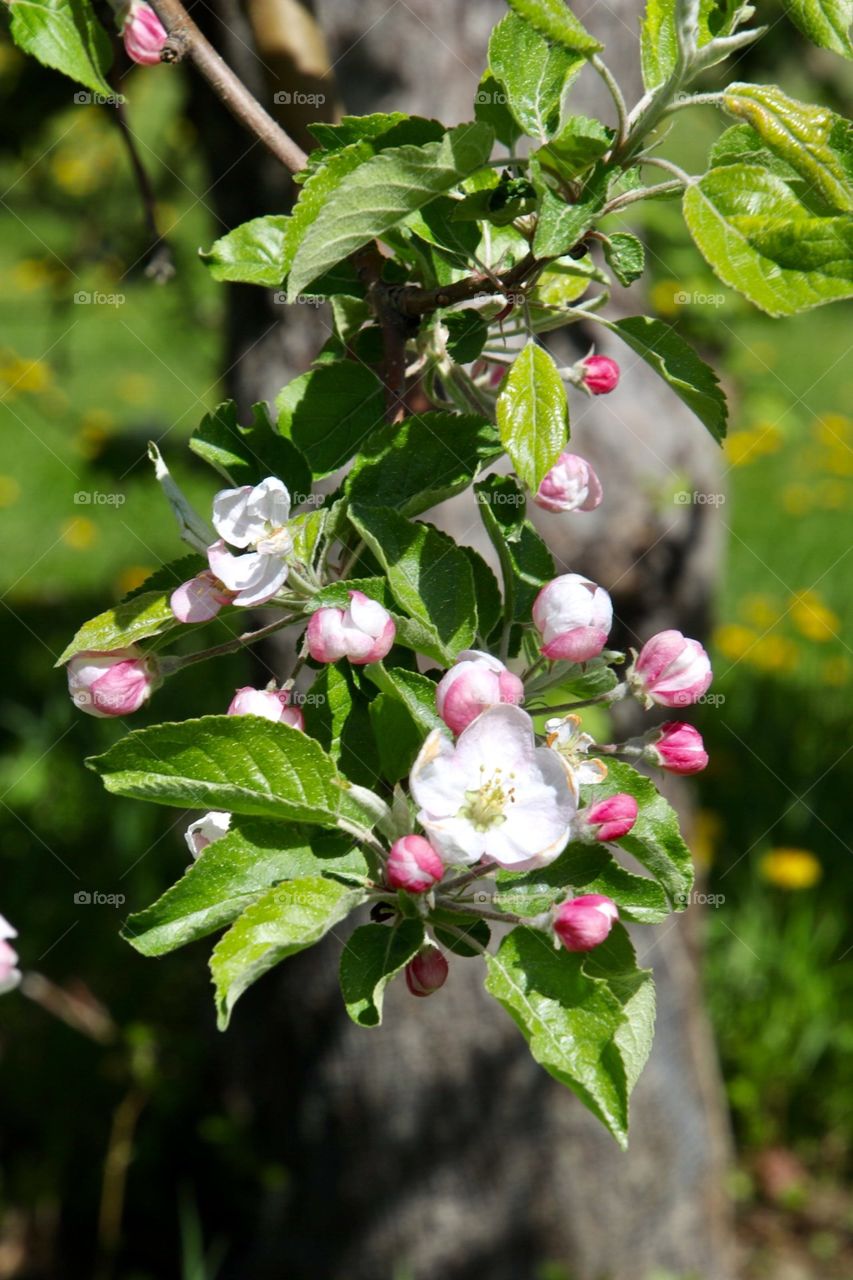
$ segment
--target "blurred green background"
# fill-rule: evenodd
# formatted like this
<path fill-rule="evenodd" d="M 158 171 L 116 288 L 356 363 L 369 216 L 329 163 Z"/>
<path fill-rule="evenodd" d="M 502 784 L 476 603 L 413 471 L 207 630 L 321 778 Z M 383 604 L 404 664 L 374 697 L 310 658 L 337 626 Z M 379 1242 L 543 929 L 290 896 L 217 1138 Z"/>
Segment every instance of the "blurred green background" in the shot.
<path fill-rule="evenodd" d="M 223 298 L 195 257 L 219 232 L 182 102 L 182 76 L 162 68 L 131 73 L 126 90 L 178 269 L 174 282 L 160 288 L 143 275 L 145 238 L 127 159 L 107 108 L 73 102 L 73 88 L 0 43 L 3 80 L 0 132 L 0 522 L 0 638 L 6 655 L 0 756 L 1 910 L 19 929 L 23 964 L 46 981 L 0 1006 L 4 1128 L 0 1277 L 55 1275 L 53 1249 L 62 1240 L 64 1275 L 145 1280 L 169 1274 L 199 1280 L 216 1275 L 223 1251 L 249 1229 L 258 1205 L 285 1194 L 288 1175 L 239 1096 L 223 1097 L 212 1083 L 217 1052 L 203 947 L 153 963 L 132 953 L 116 936 L 122 916 L 152 900 L 186 865 L 181 818 L 107 798 L 81 761 L 123 733 L 123 727 L 75 714 L 53 662 L 78 624 L 181 550 L 144 456 L 145 441 L 158 439 L 177 477 L 203 509 L 216 485 L 183 446 L 204 411 L 221 399 Z M 651 313 L 673 321 L 721 371 L 734 407 L 722 516 L 728 540 L 713 637 L 716 702 L 699 709 L 713 764 L 697 782 L 702 806 L 693 848 L 719 906 L 703 910 L 707 987 L 739 1150 L 731 1188 L 739 1203 L 745 1277 L 851 1280 L 853 1208 L 843 1189 L 850 1170 L 853 943 L 845 927 L 853 897 L 849 803 L 853 782 L 850 724 L 853 618 L 853 430 L 849 308 L 836 306 L 781 323 L 766 319 L 717 283 L 687 240 L 676 209 L 662 202 L 643 215 L 653 266 Z M 776 80 L 795 95 L 840 105 L 838 70 L 829 58 L 806 59 L 781 36 L 764 42 L 745 74 Z M 253 676 L 247 658 L 181 674 L 138 722 L 223 710 L 230 689 Z M 711 112 L 700 112 L 674 136 L 679 161 L 695 172 L 720 126 Z M 74 901 L 80 892 L 121 896 L 118 904 Z"/>

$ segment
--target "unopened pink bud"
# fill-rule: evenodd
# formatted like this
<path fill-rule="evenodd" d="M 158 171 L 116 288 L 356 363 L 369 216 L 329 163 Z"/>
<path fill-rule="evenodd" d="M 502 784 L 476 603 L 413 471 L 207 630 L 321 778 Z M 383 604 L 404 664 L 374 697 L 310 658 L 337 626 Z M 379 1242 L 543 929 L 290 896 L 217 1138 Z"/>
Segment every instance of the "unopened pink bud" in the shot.
<path fill-rule="evenodd" d="M 620 376 L 620 368 L 617 362 L 610 357 L 598 355 L 592 355 L 579 362 L 583 386 L 593 395 L 605 394 L 611 392 L 618 384 Z"/>
<path fill-rule="evenodd" d="M 449 967 L 446 958 L 437 947 L 430 945 L 423 948 L 405 968 L 406 983 L 411 994 L 420 997 L 429 996 L 444 985 L 448 975 Z"/>
<path fill-rule="evenodd" d="M 584 952 L 592 950 L 606 939 L 618 917 L 618 910 L 611 898 L 599 894 L 581 895 L 559 906 L 554 917 L 554 931 L 567 950 L 574 952 Z"/>
<path fill-rule="evenodd" d="M 502 703 L 519 704 L 524 700 L 524 687 L 520 678 L 509 671 L 500 660 L 487 653 L 476 650 L 467 650 L 460 653 L 455 663 L 442 678 L 436 689 L 436 707 L 439 715 L 455 735 L 461 732 L 488 707 Z"/>
<path fill-rule="evenodd" d="M 659 736 L 646 746 L 643 754 L 645 759 L 673 773 L 687 775 L 701 771 L 707 766 L 709 758 L 700 733 L 691 725 L 681 722 L 667 722 L 660 727 Z"/>
<path fill-rule="evenodd" d="M 619 839 L 628 833 L 635 823 L 638 813 L 638 805 L 636 799 L 628 793 L 617 793 L 582 810 L 579 816 L 585 824 L 588 832 L 599 841 L 606 842 Z"/>
<path fill-rule="evenodd" d="M 349 591 L 350 603 L 348 608 L 322 607 L 311 616 L 306 633 L 308 648 L 312 658 L 317 662 L 332 663 L 346 658 L 355 666 L 379 661 L 386 656 L 394 644 L 396 629 L 394 621 L 382 605 L 359 591 Z"/>
<path fill-rule="evenodd" d="M 565 574 L 551 581 L 539 593 L 534 602 L 532 611 L 533 621 L 543 638 L 542 655 L 551 660 L 586 661 L 600 654 L 605 645 L 612 623 L 612 606 L 608 592 L 577 574 Z"/>
<path fill-rule="evenodd" d="M 180 585 L 170 596 L 170 606 L 175 617 L 182 623 L 199 623 L 208 621 L 215 617 L 223 606 L 231 602 L 232 595 L 225 590 L 212 573 L 205 571 Z"/>
<path fill-rule="evenodd" d="M 129 9 L 122 31 L 122 36 L 126 52 L 133 61 L 142 65 L 154 65 L 160 62 L 160 54 L 168 38 L 166 31 L 153 9 L 146 3 L 140 3 L 134 0 Z"/>
<path fill-rule="evenodd" d="M 290 693 L 286 690 L 260 690 L 246 685 L 236 691 L 227 710 L 227 715 L 255 715 L 274 722 L 286 723 L 297 729 L 304 730 L 304 718 L 300 709 L 290 705 Z"/>
<path fill-rule="evenodd" d="M 439 855 L 426 839 L 418 835 L 410 835 L 398 839 L 391 847 L 386 868 L 386 879 L 389 887 L 415 893 L 427 892 L 440 881 L 444 873 L 444 863 Z"/>
<path fill-rule="evenodd" d="M 18 955 L 10 943 L 10 939 L 17 937 L 17 931 L 0 915 L 0 994 L 5 994 L 19 985 L 21 978 Z"/>
<path fill-rule="evenodd" d="M 712 680 L 711 664 L 707 654 L 700 642 L 685 637 L 678 630 L 668 630 L 657 634 L 644 645 L 629 676 L 629 684 L 649 706 L 654 703 L 669 707 L 680 707 L 696 702 L 706 691 Z"/>
<path fill-rule="evenodd" d="M 67 663 L 67 674 L 69 691 L 76 706 L 83 711 L 98 718 L 130 715 L 143 705 L 160 682 L 156 660 L 151 654 L 144 654 L 134 647 L 107 652 L 89 651 L 78 654 Z"/>
<path fill-rule="evenodd" d="M 599 479 L 592 467 L 580 456 L 565 452 L 560 455 L 557 462 L 544 477 L 534 498 L 534 502 L 543 509 L 553 513 L 587 512 L 594 509 L 602 502 L 603 492 Z"/>

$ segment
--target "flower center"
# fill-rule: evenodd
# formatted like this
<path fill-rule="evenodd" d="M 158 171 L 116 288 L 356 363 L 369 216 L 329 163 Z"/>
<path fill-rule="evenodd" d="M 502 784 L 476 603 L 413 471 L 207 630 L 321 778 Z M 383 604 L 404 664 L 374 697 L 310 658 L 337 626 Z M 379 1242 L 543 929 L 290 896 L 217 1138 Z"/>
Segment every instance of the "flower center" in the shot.
<path fill-rule="evenodd" d="M 292 537 L 287 525 L 271 529 L 256 545 L 256 549 L 263 554 L 284 557 L 288 555 L 292 549 Z"/>
<path fill-rule="evenodd" d="M 498 766 L 490 777 L 486 777 L 485 765 L 480 765 L 481 786 L 465 791 L 465 802 L 457 816 L 464 818 L 479 832 L 485 832 L 506 822 L 506 806 L 515 802 L 515 789 L 513 785 L 502 778 L 502 769 Z M 509 774 L 509 780 L 513 779 L 515 774 Z"/>

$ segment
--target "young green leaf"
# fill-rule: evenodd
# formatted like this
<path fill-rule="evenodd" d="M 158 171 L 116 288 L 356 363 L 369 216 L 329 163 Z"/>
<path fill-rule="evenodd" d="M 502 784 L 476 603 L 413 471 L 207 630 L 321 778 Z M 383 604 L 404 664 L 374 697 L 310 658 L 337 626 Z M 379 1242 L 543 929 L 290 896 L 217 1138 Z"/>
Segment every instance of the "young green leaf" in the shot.
<path fill-rule="evenodd" d="M 360 506 L 351 508 L 350 519 L 386 572 L 391 591 L 399 606 L 421 623 L 431 642 L 425 653 L 443 663 L 452 662 L 460 650 L 471 646 L 477 631 L 476 605 L 471 568 L 466 556 L 450 537 L 427 524 L 409 521 L 391 509 Z"/>
<path fill-rule="evenodd" d="M 290 440 L 281 436 L 272 426 L 265 402 L 252 406 L 252 423 L 246 427 L 239 424 L 235 401 L 225 401 L 206 416 L 190 440 L 190 448 L 217 470 L 231 486 L 256 485 L 269 476 L 278 476 L 287 485 L 294 508 L 306 501 L 311 492 L 311 472 L 303 455 Z"/>
<path fill-rule="evenodd" d="M 16 0 L 8 6 L 10 18 L 10 33 L 16 45 L 43 65 L 61 72 L 96 93 L 111 96 L 114 92 L 107 79 L 112 60 L 112 45 L 109 35 L 97 18 L 90 0 Z"/>
<path fill-rule="evenodd" d="M 585 957 L 584 970 L 591 977 L 604 980 L 612 993 L 622 1003 L 624 1020 L 614 1035 L 614 1043 L 623 1062 L 629 1096 L 633 1089 L 649 1056 L 653 1044 L 655 1017 L 655 991 L 652 971 L 637 968 L 635 952 L 627 932 L 617 923 L 606 940 Z"/>
<path fill-rule="evenodd" d="M 685 218 L 693 240 L 719 278 L 772 316 L 791 315 L 853 295 L 853 219 L 843 216 L 816 216 L 784 181 L 756 165 L 737 164 L 711 170 L 686 190 L 683 207 Z"/>
<path fill-rule="evenodd" d="M 506 90 L 490 71 L 486 71 L 481 79 L 474 101 L 474 109 L 475 119 L 489 125 L 494 131 L 497 141 L 501 142 L 511 151 L 518 139 L 523 133 L 508 105 Z"/>
<path fill-rule="evenodd" d="M 646 9 L 641 28 L 641 52 L 643 79 L 647 90 L 655 89 L 669 79 L 675 68 L 677 56 L 677 22 L 678 0 L 646 0 Z M 725 36 L 730 29 L 732 16 L 738 6 L 730 0 L 698 0 L 698 48 L 705 46 L 716 36 Z"/>
<path fill-rule="evenodd" d="M 727 420 L 727 404 L 716 375 L 712 368 L 699 358 L 690 346 L 672 326 L 658 320 L 642 316 L 633 316 L 606 325 L 663 377 L 672 389 L 692 410 L 708 429 L 718 443 L 725 439 Z"/>
<path fill-rule="evenodd" d="M 246 990 L 265 973 L 286 958 L 316 943 L 355 909 L 364 898 L 364 892 L 321 877 L 305 877 L 286 882 L 272 889 L 245 910 L 213 950 L 210 964 L 214 985 L 219 1029 L 226 1030 L 235 1003 Z"/>
<path fill-rule="evenodd" d="M 615 232 L 610 234 L 604 246 L 605 259 L 622 287 L 627 287 L 642 276 L 645 268 L 645 252 L 642 242 L 630 233 Z"/>
<path fill-rule="evenodd" d="M 308 227 L 296 250 L 289 278 L 289 298 L 293 299 L 325 270 L 393 227 L 436 196 L 449 190 L 488 159 L 494 136 L 490 127 L 480 123 L 467 123 L 448 131 L 441 141 L 418 146 L 394 147 L 370 158 L 344 177 Z"/>
<path fill-rule="evenodd" d="M 436 685 L 434 681 L 416 671 L 411 671 L 398 667 L 388 667 L 382 661 L 365 666 L 365 675 L 383 692 L 403 705 L 416 725 L 422 740 L 434 728 L 443 726 L 435 708 Z"/>
<path fill-rule="evenodd" d="M 533 251 L 539 257 L 561 257 L 577 246 L 592 227 L 604 207 L 607 198 L 610 174 L 605 164 L 599 163 L 592 169 L 577 199 L 570 203 L 556 193 L 538 158 L 535 153 L 530 160 L 530 176 L 540 196 L 539 216 L 533 243 Z"/>
<path fill-rule="evenodd" d="M 540 536 L 525 517 L 525 497 L 517 482 L 511 477 L 492 475 L 474 487 L 484 526 L 500 560 L 504 585 L 504 615 L 507 620 L 529 623 L 533 601 L 541 588 L 556 574 L 554 560 Z"/>
<path fill-rule="evenodd" d="M 379 774 L 379 762 L 366 697 L 358 690 L 349 663 L 327 664 L 320 671 L 301 705 L 305 719 L 306 732 L 323 746 L 347 778 L 355 784 L 371 788 L 376 785 Z"/>
<path fill-rule="evenodd" d="M 604 894 L 616 902 L 622 919 L 641 924 L 658 924 L 670 914 L 667 898 L 658 882 L 629 872 L 619 865 L 605 847 L 572 842 L 555 861 L 541 869 L 525 873 L 498 872 L 495 905 L 499 909 L 526 917 L 539 915 L 569 897 L 571 892 Z"/>
<path fill-rule="evenodd" d="M 489 65 L 495 87 L 489 91 L 496 97 L 501 87 L 508 108 L 523 133 L 545 142 L 559 126 L 561 106 L 565 90 L 584 65 L 584 57 L 551 42 L 532 26 L 514 13 L 505 16 L 493 30 L 489 44 Z"/>
<path fill-rule="evenodd" d="M 384 419 L 384 392 L 379 379 L 363 364 L 349 359 L 321 365 L 293 380 L 280 392 L 276 400 L 279 430 L 294 443 L 308 461 L 315 477 L 322 477 L 340 468 L 356 453 L 366 438 Z"/>
<path fill-rule="evenodd" d="M 549 143 L 535 151 L 541 165 L 555 171 L 564 180 L 572 180 L 585 171 L 609 150 L 614 138 L 614 131 L 595 119 L 579 115 L 569 117 Z"/>
<path fill-rule="evenodd" d="M 513 463 L 519 477 L 534 494 L 543 478 L 556 461 L 569 437 L 568 405 L 565 389 L 553 359 L 541 346 L 531 339 L 516 359 L 503 383 L 496 407 L 497 422 L 501 440 Z"/>
<path fill-rule="evenodd" d="M 362 1027 L 380 1026 L 385 988 L 392 978 L 403 969 L 418 952 L 424 941 L 424 928 L 420 920 L 403 920 L 393 927 L 373 923 L 358 927 L 343 946 L 340 965 L 340 985 L 347 1011 L 352 1020 Z"/>
<path fill-rule="evenodd" d="M 849 59 L 853 59 L 853 43 L 850 36 L 850 28 L 853 23 L 853 0 L 782 0 L 783 9 L 790 20 L 817 46 L 833 51 Z"/>
<path fill-rule="evenodd" d="M 586 31 L 582 24 L 562 0 L 508 0 L 511 8 L 542 34 L 566 48 L 588 56 L 603 49 L 603 45 Z"/>
<path fill-rule="evenodd" d="M 747 124 L 738 124 L 728 128 L 717 138 L 709 154 L 709 167 L 713 168 L 733 164 L 745 164 L 761 167 L 780 177 L 789 184 L 797 185 L 803 181 L 800 175 L 786 162 L 768 148 L 753 128 Z"/>
<path fill-rule="evenodd" d="M 184 875 L 151 906 L 130 916 L 121 934 L 143 956 L 160 956 L 225 927 L 272 886 L 284 881 L 305 877 L 330 876 L 363 880 L 369 869 L 363 855 L 352 847 L 352 838 L 335 832 L 305 831 L 296 826 L 263 819 L 234 818 L 227 834 L 211 843 L 187 869 Z"/>
<path fill-rule="evenodd" d="M 281 285 L 287 273 L 292 253 L 289 240 L 291 221 L 287 215 L 267 215 L 240 225 L 215 241 L 208 251 L 199 251 L 199 256 L 208 266 L 214 280 L 253 284 L 275 288 Z"/>

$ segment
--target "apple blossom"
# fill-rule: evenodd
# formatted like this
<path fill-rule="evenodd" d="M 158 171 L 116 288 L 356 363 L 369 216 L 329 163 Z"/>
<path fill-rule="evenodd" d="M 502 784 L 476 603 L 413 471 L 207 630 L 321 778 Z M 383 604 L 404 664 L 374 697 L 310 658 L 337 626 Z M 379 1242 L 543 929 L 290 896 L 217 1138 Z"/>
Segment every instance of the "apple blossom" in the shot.
<path fill-rule="evenodd" d="M 606 939 L 618 917 L 618 910 L 611 898 L 599 894 L 586 894 L 563 903 L 556 910 L 554 916 L 554 933 L 569 952 L 586 952 L 592 950 Z"/>
<path fill-rule="evenodd" d="M 169 36 L 153 9 L 146 3 L 133 0 L 128 9 L 122 28 L 122 36 L 125 49 L 129 57 L 135 62 L 142 65 L 157 65 L 160 61 L 160 54 Z"/>
<path fill-rule="evenodd" d="M 426 997 L 442 987 L 446 981 L 449 970 L 448 962 L 442 952 L 433 945 L 427 945 L 406 965 L 405 972 L 406 983 L 411 994 L 420 997 Z"/>
<path fill-rule="evenodd" d="M 436 691 L 436 707 L 439 715 L 453 732 L 458 734 L 487 707 L 501 703 L 520 704 L 524 697 L 524 686 L 520 678 L 509 671 L 500 660 L 487 653 L 477 650 L 465 650 L 458 655 L 456 661 L 439 682 Z"/>
<path fill-rule="evenodd" d="M 255 715 L 274 722 L 282 722 L 304 731 L 304 718 L 301 709 L 290 705 L 290 691 L 283 689 L 255 689 L 249 685 L 236 690 L 227 711 L 227 715 Z"/>
<path fill-rule="evenodd" d="M 17 932 L 1 914 L 0 917 L 0 994 L 5 994 L 18 986 L 21 980 L 21 975 L 18 956 L 9 940 L 17 937 Z"/>
<path fill-rule="evenodd" d="M 618 384 L 620 376 L 620 368 L 617 362 L 610 357 L 599 355 L 591 355 L 579 362 L 581 382 L 585 389 L 594 395 L 606 394 L 615 389 Z"/>
<path fill-rule="evenodd" d="M 74 656 L 67 664 L 68 689 L 73 701 L 79 709 L 98 718 L 130 715 L 143 705 L 160 682 L 155 658 L 132 646 L 124 649 L 109 651 L 85 651 Z"/>
<path fill-rule="evenodd" d="M 348 592 L 350 603 L 347 608 L 323 607 L 311 615 L 306 634 L 309 653 L 317 662 L 332 663 L 347 657 L 355 666 L 376 662 L 386 656 L 393 645 L 396 633 L 395 622 L 383 606 L 360 591 L 354 590 Z"/>
<path fill-rule="evenodd" d="M 286 560 L 292 549 L 292 538 L 288 527 L 291 501 L 289 492 L 281 480 L 269 476 L 258 485 L 222 490 L 214 498 L 212 519 L 220 540 L 208 548 L 208 563 L 213 574 L 233 596 L 233 604 L 243 607 L 259 606 L 273 598 L 287 580 L 288 570 Z M 251 548 L 245 555 L 233 556 L 225 544 L 243 550 Z"/>
<path fill-rule="evenodd" d="M 580 785 L 593 785 L 605 780 L 608 771 L 606 764 L 599 758 L 588 759 L 589 749 L 596 746 L 594 738 L 589 734 L 582 731 L 580 717 L 571 713 L 563 718 L 552 718 L 545 722 L 546 746 L 556 753 L 567 775 L 570 790 L 577 806 Z"/>
<path fill-rule="evenodd" d="M 227 833 L 230 826 L 231 816 L 230 812 L 216 811 L 210 811 L 194 821 L 188 826 L 185 832 L 185 839 L 193 858 L 197 858 L 209 845 Z"/>
<path fill-rule="evenodd" d="M 687 775 L 702 771 L 707 765 L 709 759 L 700 733 L 693 726 L 683 722 L 666 722 L 661 726 L 656 738 L 645 746 L 643 753 L 644 759 L 673 773 Z"/>
<path fill-rule="evenodd" d="M 203 571 L 195 577 L 181 584 L 170 596 L 170 606 L 175 617 L 182 623 L 199 623 L 208 621 L 215 617 L 224 605 L 231 603 L 232 597 L 209 571 Z"/>
<path fill-rule="evenodd" d="M 706 691 L 712 680 L 711 666 L 707 653 L 699 642 L 685 637 L 678 630 L 666 630 L 652 637 L 642 648 L 628 677 L 629 686 L 649 708 L 654 703 L 669 707 L 680 707 L 696 702 Z"/>
<path fill-rule="evenodd" d="M 550 660 L 562 659 L 574 662 L 583 662 L 600 654 L 605 645 L 612 623 L 612 606 L 608 592 L 578 574 L 570 573 L 554 579 L 541 589 L 534 602 L 532 612 L 533 620 L 543 639 L 542 654 Z"/>
<path fill-rule="evenodd" d="M 602 502 L 603 490 L 597 475 L 591 466 L 580 456 L 564 451 L 542 480 L 533 500 L 540 508 L 553 513 L 586 512 L 594 509 Z"/>
<path fill-rule="evenodd" d="M 578 816 L 582 824 L 581 838 L 591 839 L 604 842 L 620 839 L 630 831 L 636 820 L 638 813 L 638 805 L 636 799 L 628 793 L 621 792 L 597 802 L 583 809 Z"/>
<path fill-rule="evenodd" d="M 386 881 L 391 888 L 404 890 L 414 893 L 424 893 L 440 881 L 444 873 L 444 864 L 440 856 L 423 836 L 409 835 L 395 841 L 390 850 L 386 866 Z"/>
<path fill-rule="evenodd" d="M 516 872 L 546 865 L 557 857 L 567 842 L 576 807 L 565 770 L 553 750 L 536 746 L 531 717 L 517 706 L 497 705 L 487 709 L 460 734 L 455 746 L 441 729 L 432 730 L 413 765 L 410 780 L 411 793 L 419 806 L 418 819 L 430 841 L 447 863 L 472 865 L 483 858 Z"/>

